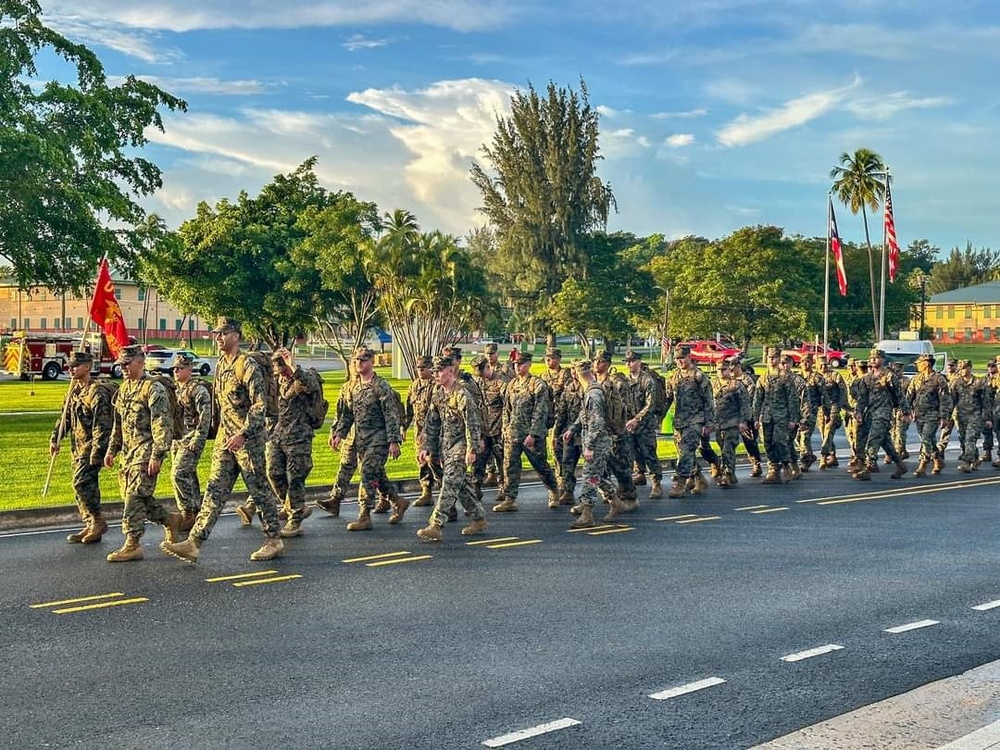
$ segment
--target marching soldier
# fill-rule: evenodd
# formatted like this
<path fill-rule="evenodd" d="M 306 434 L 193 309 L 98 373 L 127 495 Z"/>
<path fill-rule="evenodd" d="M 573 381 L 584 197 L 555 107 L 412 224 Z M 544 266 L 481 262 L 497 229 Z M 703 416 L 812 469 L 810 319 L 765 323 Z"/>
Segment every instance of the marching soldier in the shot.
<path fill-rule="evenodd" d="M 958 362 L 958 376 L 950 382 L 950 391 L 962 450 L 957 469 L 962 473 L 969 473 L 979 465 L 979 457 L 977 445 L 983 427 L 991 429 L 993 406 L 989 398 L 988 387 L 984 380 L 973 375 L 971 360 L 965 359 Z"/>
<path fill-rule="evenodd" d="M 926 467 L 931 464 L 936 475 L 941 471 L 941 454 L 936 440 L 939 429 L 943 429 L 952 412 L 953 406 L 947 379 L 940 373 L 934 370 L 934 357 L 929 354 L 923 354 L 918 357 L 916 364 L 918 371 L 917 375 L 910 379 L 906 392 L 907 401 L 910 405 L 911 411 L 910 415 L 916 426 L 917 434 L 921 445 L 918 464 L 912 476 L 919 477 L 926 476 Z"/>
<path fill-rule="evenodd" d="M 775 346 L 767 349 L 767 366 L 764 373 L 758 380 L 752 411 L 761 433 L 768 462 L 768 472 L 762 483 L 769 484 L 779 484 L 790 481 L 792 477 L 789 450 L 789 435 L 797 428 L 801 413 L 801 405 L 794 386 L 780 369 L 780 352 Z"/>
<path fill-rule="evenodd" d="M 750 398 L 742 381 L 734 376 L 731 362 L 723 360 L 717 364 L 717 375 L 712 384 L 715 404 L 715 422 L 717 429 L 717 440 L 721 450 L 720 469 L 716 478 L 717 484 L 722 487 L 730 487 L 738 484 L 735 472 L 736 458 L 736 448 L 740 441 L 741 435 L 747 430 L 752 418 Z"/>
<path fill-rule="evenodd" d="M 842 376 L 830 366 L 826 355 L 820 355 L 821 394 L 817 422 L 822 437 L 820 465 L 820 469 L 824 470 L 838 466 L 835 443 L 836 430 L 841 426 L 841 411 L 847 406 L 847 387 Z"/>
<path fill-rule="evenodd" d="M 683 497 L 689 488 L 694 495 L 701 492 L 708 486 L 697 467 L 696 452 L 703 437 L 709 437 L 714 429 L 715 408 L 711 385 L 707 376 L 690 361 L 690 349 L 685 346 L 678 346 L 675 353 L 676 369 L 671 372 L 666 382 L 666 410 L 674 405 L 674 440 L 678 457 L 669 497 L 676 498 Z"/>
<path fill-rule="evenodd" d="M 402 427 L 404 441 L 407 432 L 412 425 L 414 432 L 414 440 L 419 452 L 419 436 L 423 430 L 435 383 L 432 374 L 433 359 L 429 356 L 425 355 L 417 358 L 416 365 L 417 376 L 413 379 L 408 388 L 405 400 L 405 408 Z M 413 504 L 415 508 L 433 504 L 433 487 L 435 480 L 440 481 L 442 468 L 439 456 L 430 451 L 426 461 L 418 465 L 418 479 L 421 489 L 421 494 Z"/>
<path fill-rule="evenodd" d="M 636 411 L 626 424 L 626 430 L 630 433 L 633 450 L 637 463 L 648 471 L 651 483 L 650 499 L 662 498 L 662 467 L 657 454 L 657 437 L 659 426 L 657 419 L 657 386 L 650 374 L 642 369 L 641 354 L 627 349 L 624 360 L 629 372 L 628 381 Z"/>
<path fill-rule="evenodd" d="M 187 533 L 193 526 L 201 506 L 202 494 L 197 468 L 211 430 L 213 417 L 212 393 L 205 383 L 193 377 L 194 358 L 188 354 L 176 353 L 173 362 L 174 379 L 177 385 L 177 398 L 185 430 L 183 435 L 174 436 L 172 451 L 171 481 L 177 506 L 181 514 L 180 530 Z"/>
<path fill-rule="evenodd" d="M 897 376 L 885 367 L 884 352 L 873 348 L 870 353 L 868 372 L 859 382 L 855 419 L 867 430 L 867 439 L 864 444 L 864 463 L 854 474 L 855 480 L 870 481 L 870 473 L 877 472 L 877 454 L 881 447 L 896 466 L 890 478 L 901 479 L 905 474 L 907 469 L 890 438 L 889 433 L 893 409 L 902 407 L 908 414 L 909 410 Z"/>

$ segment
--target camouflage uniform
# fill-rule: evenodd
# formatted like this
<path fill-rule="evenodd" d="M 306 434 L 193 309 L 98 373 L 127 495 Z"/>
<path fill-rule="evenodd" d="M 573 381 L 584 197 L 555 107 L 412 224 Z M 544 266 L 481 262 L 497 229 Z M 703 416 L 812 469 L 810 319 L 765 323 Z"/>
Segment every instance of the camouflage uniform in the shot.
<path fill-rule="evenodd" d="M 815 416 L 808 397 L 806 381 L 802 376 L 793 369 L 794 361 L 790 356 L 782 355 L 780 361 L 780 365 L 783 373 L 792 385 L 797 396 L 800 409 L 796 419 L 797 427 L 788 429 L 788 450 L 790 474 L 793 479 L 801 478 L 800 456 L 798 435 L 804 421 L 810 421 L 815 422 Z"/>
<path fill-rule="evenodd" d="M 572 504 L 577 484 L 576 472 L 582 453 L 581 440 L 577 437 L 567 442 L 562 439 L 563 433 L 577 421 L 583 405 L 583 388 L 576 376 L 571 374 L 567 379 L 559 398 L 556 402 L 556 416 L 554 430 L 554 440 L 559 449 L 556 458 L 560 467 L 560 481 L 561 487 L 559 499 L 561 504 Z M 607 448 L 610 452 L 610 436 Z M 567 368 L 566 372 L 572 372 Z M 605 458 L 604 467 L 607 463 Z"/>
<path fill-rule="evenodd" d="M 558 485 L 553 470 L 548 464 L 545 438 L 547 431 L 549 400 L 545 383 L 529 372 L 508 383 L 502 429 L 505 462 L 504 479 L 504 501 L 493 508 L 501 512 L 510 509 L 518 496 L 521 477 L 521 459 L 524 454 L 550 493 L 550 501 L 557 495 Z M 519 364 L 530 364 L 532 355 L 522 353 L 517 360 Z M 533 437 L 533 447 L 529 448 L 523 443 L 529 436 Z"/>
<path fill-rule="evenodd" d="M 618 485 L 618 497 L 629 504 L 637 499 L 636 485 L 633 476 L 633 458 L 630 439 L 626 432 L 620 435 L 612 434 L 610 453 L 607 462 L 607 471 L 616 478 Z M 604 387 L 613 388 L 620 394 L 625 410 L 625 419 L 632 419 L 636 410 L 631 398 L 631 391 L 626 377 L 610 366 L 603 373 L 597 368 L 603 368 L 611 363 L 611 355 L 607 350 L 597 352 L 593 362 L 596 380 Z"/>
<path fill-rule="evenodd" d="M 695 452 L 699 446 L 704 432 L 714 430 L 715 408 L 711 385 L 708 377 L 697 367 L 691 365 L 686 369 L 679 367 L 672 371 L 666 381 L 666 410 L 674 406 L 674 440 L 678 458 L 670 496 L 675 497 L 683 495 L 685 487 L 681 484 L 691 480 L 696 484 L 689 488 L 699 492 L 703 489 L 703 479 L 699 480 Z M 679 346 L 674 359 L 684 358 L 684 349 Z"/>
<path fill-rule="evenodd" d="M 88 373 L 86 383 L 75 379 L 71 382 L 67 396 L 68 404 L 65 411 L 66 423 L 61 415 L 50 436 L 50 452 L 56 452 L 61 441 L 68 433 L 70 437 L 73 466 L 72 471 L 72 484 L 79 513 L 89 529 L 98 518 L 101 525 L 106 527 L 101 511 L 101 494 L 99 482 L 99 475 L 115 423 L 111 392 L 108 387 L 90 378 Z M 89 366 L 94 359 L 87 353 L 74 354 L 70 366 Z M 78 538 L 69 541 L 82 541 L 86 534 L 85 530 L 77 534 Z"/>
<path fill-rule="evenodd" d="M 173 428 L 172 404 L 164 386 L 146 375 L 134 380 L 126 379 L 120 387 L 116 403 L 114 426 L 107 452 L 112 457 L 120 455 L 119 480 L 124 505 L 122 523 L 123 534 L 134 543 L 142 536 L 146 519 L 167 526 L 169 513 L 154 497 L 158 474 L 150 475 L 148 469 L 150 460 L 162 461 L 169 454 Z"/>
<path fill-rule="evenodd" d="M 473 471 L 477 497 L 482 498 L 482 488 L 486 483 L 487 474 L 497 466 L 502 467 L 497 479 L 498 488 L 497 497 L 502 497 L 504 493 L 502 480 L 504 461 L 502 431 L 503 414 L 508 381 L 497 370 L 492 368 L 489 377 L 485 375 L 488 362 L 474 359 L 472 364 L 476 374 L 474 378 L 484 401 L 485 423 L 482 427 L 481 434 L 485 449 L 478 455 Z"/>
<path fill-rule="evenodd" d="M 604 392 L 602 386 L 594 379 L 583 389 L 580 408 L 575 418 L 568 426 L 566 432 L 572 433 L 570 443 L 579 442 L 582 452 L 586 451 L 592 454 L 589 460 L 585 458 L 582 471 L 582 487 L 579 498 L 580 505 L 592 509 L 599 490 L 610 501 L 615 495 L 615 486 L 607 478 L 607 463 L 611 449 L 611 436 L 605 421 Z M 574 365 L 578 371 L 591 372 L 591 362 L 581 362 Z"/>
<path fill-rule="evenodd" d="M 432 364 L 429 355 L 418 358 L 416 366 L 418 373 L 408 387 L 404 401 L 405 405 L 402 426 L 404 433 L 412 427 L 415 446 L 419 447 L 420 434 L 423 431 L 435 384 L 429 372 L 425 378 L 420 371 L 428 371 Z M 421 489 L 421 500 L 416 504 L 426 504 L 431 497 L 434 481 L 440 481 L 442 470 L 441 456 L 433 451 L 428 462 L 418 467 L 418 479 Z"/>
<path fill-rule="evenodd" d="M 639 370 L 635 373 L 629 372 L 628 381 L 632 403 L 636 406 L 632 418 L 638 421 L 638 425 L 630 434 L 633 451 L 639 466 L 649 473 L 654 487 L 659 486 L 662 476 L 662 467 L 657 454 L 657 442 L 659 426 L 663 420 L 657 421 L 657 385 L 652 376 L 639 365 Z M 627 350 L 625 362 L 640 361 L 639 354 Z"/>
<path fill-rule="evenodd" d="M 741 433 L 742 443 L 747 453 L 751 468 L 750 477 L 762 476 L 759 437 L 759 432 L 756 423 L 751 419 L 745 432 Z M 736 358 L 729 362 L 734 368 L 734 374 L 743 384 L 746 389 L 752 409 L 757 386 L 756 378 L 748 372 L 743 371 L 742 366 Z"/>
<path fill-rule="evenodd" d="M 959 458 L 959 470 L 965 472 L 978 467 L 979 457 L 977 445 L 981 432 L 987 421 L 992 425 L 992 416 L 993 406 L 989 394 L 989 388 L 985 380 L 972 374 L 971 362 L 963 359 L 959 364 L 959 375 L 950 382 L 950 392 L 954 406 L 954 410 L 962 451 Z"/>
<path fill-rule="evenodd" d="M 856 416 L 863 420 L 867 435 L 864 450 L 864 464 L 855 474 L 856 479 L 866 479 L 876 465 L 878 452 L 881 447 L 897 467 L 892 478 L 901 478 L 905 471 L 905 467 L 890 438 L 889 432 L 893 409 L 902 406 L 903 410 L 909 411 L 898 379 L 894 373 L 880 365 L 883 355 L 877 350 L 872 350 L 869 372 L 859 382 L 856 410 Z"/>
<path fill-rule="evenodd" d="M 924 476 L 927 463 L 932 463 L 939 473 L 942 458 L 936 441 L 938 430 L 951 415 L 953 406 L 946 377 L 933 369 L 933 356 L 923 354 L 918 361 L 918 374 L 911 378 L 906 389 L 907 401 L 910 405 L 917 432 L 921 445 L 919 463 L 914 476 Z"/>
<path fill-rule="evenodd" d="M 268 480 L 279 502 L 285 504 L 289 524 L 299 524 L 303 520 L 305 509 L 305 483 L 313 467 L 312 449 L 315 430 L 310 423 L 312 406 L 323 386 L 315 373 L 305 370 L 298 365 L 289 373 L 279 359 L 280 372 L 276 372 L 278 387 L 278 416 L 266 446 L 266 463 Z"/>
<path fill-rule="evenodd" d="M 814 368 L 814 357 L 810 354 L 806 354 L 802 361 L 802 372 L 800 376 L 803 382 L 804 391 L 802 400 L 808 406 L 808 410 L 803 409 L 803 420 L 800 424 L 797 436 L 797 444 L 802 470 L 807 472 L 811 465 L 817 461 L 812 445 L 812 438 L 817 426 L 820 411 L 823 404 L 823 375 Z"/>
<path fill-rule="evenodd" d="M 779 468 L 786 471 L 785 482 L 791 477 L 789 446 L 789 436 L 791 427 L 801 416 L 801 404 L 793 384 L 778 367 L 779 352 L 775 349 L 770 349 L 768 354 L 769 364 L 765 372 L 758 380 L 752 409 L 755 421 L 759 424 L 768 461 L 768 474 L 764 481 L 771 483 L 780 483 L 783 479 L 778 477 Z"/>
<path fill-rule="evenodd" d="M 821 361 L 821 401 L 817 419 L 822 438 L 821 449 L 821 469 L 838 465 L 836 456 L 835 437 L 837 429 L 841 426 L 841 411 L 847 404 L 847 387 L 843 378 L 840 374 L 826 363 L 824 357 Z"/>
<path fill-rule="evenodd" d="M 549 434 L 553 453 L 554 471 L 562 493 L 565 489 L 562 473 L 563 453 L 564 444 L 560 437 L 560 426 L 557 422 L 563 391 L 568 381 L 572 380 L 570 370 L 561 366 L 562 352 L 557 348 L 551 347 L 546 349 L 545 356 L 547 367 L 539 376 L 549 389 L 550 397 L 550 410 L 547 422 L 550 427 Z M 575 486 L 575 476 L 573 480 Z"/>
<path fill-rule="evenodd" d="M 204 382 L 192 378 L 177 386 L 177 399 L 182 415 L 185 431 L 182 436 L 175 436 L 171 451 L 171 482 L 177 507 L 182 513 L 197 513 L 201 505 L 202 493 L 197 468 L 212 426 L 212 393 Z"/>
<path fill-rule="evenodd" d="M 906 441 L 909 424 L 909 414 L 900 407 L 896 407 L 893 412 L 890 428 L 890 438 L 900 458 L 904 460 L 910 456 L 906 448 Z M 903 365 L 898 362 L 893 362 L 890 367 L 899 380 L 901 391 L 906 394 L 910 380 L 903 372 Z"/>
<path fill-rule="evenodd" d="M 848 408 L 845 420 L 845 430 L 851 450 L 851 458 L 849 464 L 849 470 L 856 471 L 865 465 L 864 453 L 868 435 L 868 428 L 865 422 L 856 418 L 858 397 L 862 384 L 862 380 L 868 371 L 868 360 L 861 360 L 854 363 L 850 378 L 847 382 L 847 398 Z"/>
<path fill-rule="evenodd" d="M 990 463 L 993 459 L 992 455 L 995 444 L 995 436 L 1000 436 L 1000 425 L 995 418 L 995 414 L 991 414 L 992 427 L 983 429 L 983 460 Z M 990 398 L 995 411 L 998 391 L 1000 393 L 1000 375 L 996 361 L 987 361 L 987 372 L 984 377 L 987 385 Z M 1000 458 L 1000 451 L 997 456 Z"/>
<path fill-rule="evenodd" d="M 942 461 L 943 468 L 943 459 L 955 425 L 954 414 L 948 414 L 946 423 L 942 428 L 938 443 L 938 448 Z M 948 382 L 950 388 L 952 382 L 959 377 L 957 366 L 957 360 L 952 359 L 947 362 L 946 369 L 944 374 Z"/>
<path fill-rule="evenodd" d="M 750 398 L 742 381 L 732 376 L 729 364 L 723 362 L 718 365 L 718 374 L 712 383 L 715 406 L 715 423 L 717 430 L 717 440 L 721 450 L 721 463 L 716 482 L 721 486 L 726 487 L 735 485 L 736 448 L 740 441 L 742 433 L 752 421 L 752 414 Z"/>

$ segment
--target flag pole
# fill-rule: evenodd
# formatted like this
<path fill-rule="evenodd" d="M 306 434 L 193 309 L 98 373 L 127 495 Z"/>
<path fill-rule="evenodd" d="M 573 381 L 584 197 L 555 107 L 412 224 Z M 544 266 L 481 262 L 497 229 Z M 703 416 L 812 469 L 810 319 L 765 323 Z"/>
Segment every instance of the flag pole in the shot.
<path fill-rule="evenodd" d="M 831 246 L 830 229 L 832 225 L 832 189 L 828 193 L 828 205 L 826 229 L 824 289 L 823 335 L 823 352 L 827 352 L 828 341 L 828 337 L 830 282 L 830 258 Z"/>
<path fill-rule="evenodd" d="M 889 177 L 889 169 L 886 165 L 883 175 L 884 179 L 883 196 L 883 236 L 881 260 L 880 287 L 880 304 L 878 333 L 880 341 L 884 339 L 885 321 L 885 300 L 887 272 L 887 243 L 886 224 L 884 215 L 885 207 L 884 201 L 885 197 L 888 193 Z"/>

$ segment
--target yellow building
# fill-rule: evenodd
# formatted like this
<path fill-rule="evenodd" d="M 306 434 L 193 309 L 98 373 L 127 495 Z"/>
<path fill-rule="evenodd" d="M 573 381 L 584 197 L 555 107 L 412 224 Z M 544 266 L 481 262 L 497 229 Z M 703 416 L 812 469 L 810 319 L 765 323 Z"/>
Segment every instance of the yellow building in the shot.
<path fill-rule="evenodd" d="M 933 330 L 935 343 L 967 343 L 1000 341 L 1000 282 L 989 282 L 933 295 L 927 300 L 924 313 L 925 325 Z"/>
<path fill-rule="evenodd" d="M 82 332 L 87 326 L 93 289 L 88 287 L 83 298 L 70 293 L 58 294 L 42 287 L 22 291 L 11 279 L 0 279 L 0 329 L 55 333 Z M 173 304 L 160 296 L 156 289 L 142 286 L 113 272 L 112 278 L 129 334 L 141 342 L 153 339 L 191 338 L 197 340 L 208 334 L 209 323 L 196 316 L 187 317 Z"/>

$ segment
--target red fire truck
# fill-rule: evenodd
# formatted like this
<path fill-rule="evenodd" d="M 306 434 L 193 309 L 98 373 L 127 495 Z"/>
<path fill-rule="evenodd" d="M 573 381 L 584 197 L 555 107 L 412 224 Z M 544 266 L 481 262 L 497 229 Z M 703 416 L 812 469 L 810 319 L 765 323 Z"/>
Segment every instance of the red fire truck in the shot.
<path fill-rule="evenodd" d="M 18 375 L 25 381 L 34 376 L 46 380 L 56 379 L 62 373 L 68 370 L 68 361 L 71 353 L 80 348 L 81 337 L 68 334 L 38 333 L 19 331 L 13 334 L 4 347 L 2 372 L 12 375 Z M 94 353 L 93 373 L 109 375 L 116 378 L 121 377 L 121 366 L 116 364 L 105 341 L 103 334 L 99 334 L 83 348 Z M 135 343 L 135 339 L 130 337 L 130 343 Z"/>

